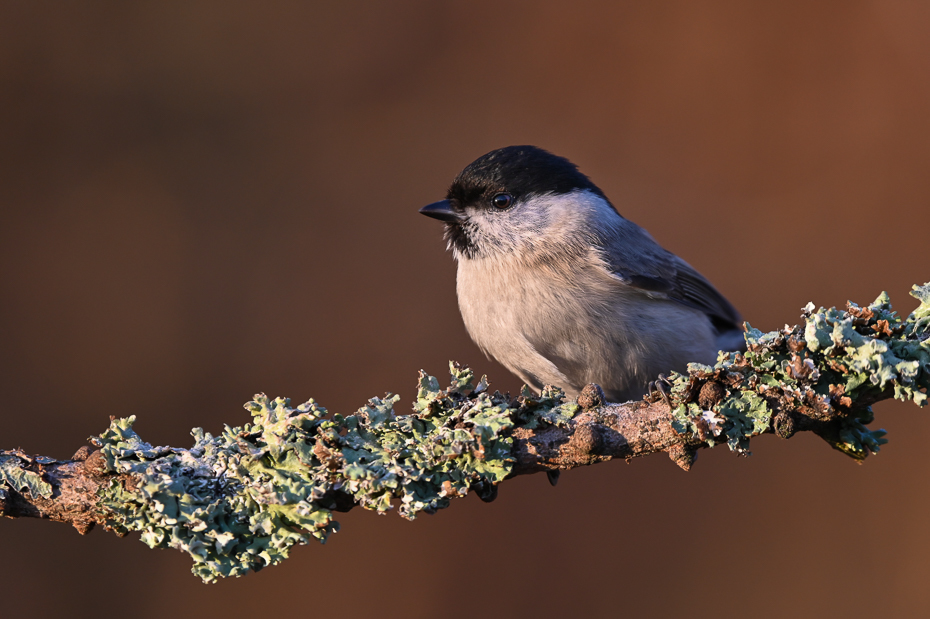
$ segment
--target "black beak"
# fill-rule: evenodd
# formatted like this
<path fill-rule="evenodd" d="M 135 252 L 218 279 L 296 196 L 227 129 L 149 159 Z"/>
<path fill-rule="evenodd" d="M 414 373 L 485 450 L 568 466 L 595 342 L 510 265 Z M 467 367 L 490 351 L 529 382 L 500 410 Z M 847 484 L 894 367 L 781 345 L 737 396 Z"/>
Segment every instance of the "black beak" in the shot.
<path fill-rule="evenodd" d="M 428 205 L 420 209 L 419 212 L 429 217 L 437 219 L 441 221 L 452 223 L 460 222 L 464 217 L 453 209 L 450 200 L 442 200 Z"/>

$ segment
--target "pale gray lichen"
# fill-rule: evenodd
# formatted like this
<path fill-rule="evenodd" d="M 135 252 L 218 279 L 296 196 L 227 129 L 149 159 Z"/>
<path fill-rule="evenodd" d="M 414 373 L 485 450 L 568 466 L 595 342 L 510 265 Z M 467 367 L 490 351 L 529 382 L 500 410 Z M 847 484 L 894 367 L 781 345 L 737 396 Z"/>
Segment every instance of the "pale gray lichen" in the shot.
<path fill-rule="evenodd" d="M 32 461 L 46 462 L 55 460 L 48 458 L 40 458 L 29 457 L 24 454 L 8 453 L 0 457 L 0 500 L 6 499 L 8 495 L 4 485 L 18 492 L 27 491 L 33 497 L 40 497 L 47 498 L 52 496 L 52 486 L 42 478 L 40 474 L 26 469 L 25 466 Z"/>
<path fill-rule="evenodd" d="M 558 423 L 570 418 L 578 406 L 564 401 L 561 391 L 552 388 L 534 400 L 513 404 L 506 396 L 488 393 L 486 378 L 474 386 L 472 370 L 451 363 L 452 386 L 442 391 L 435 378 L 421 372 L 413 415 L 395 416 L 393 408 L 399 397 L 373 398 L 353 416 L 331 415 L 312 400 L 293 408 L 286 398 L 270 399 L 261 393 L 245 406 L 252 413 L 252 422 L 241 427 L 227 428 L 217 437 L 195 428 L 195 445 L 189 450 L 152 446 L 142 441 L 132 428 L 135 417 L 114 420 L 107 431 L 92 440 L 100 449 L 111 472 L 119 473 L 100 492 L 108 526 L 120 532 L 141 531 L 143 541 L 152 547 L 174 547 L 189 553 L 195 561 L 193 571 L 206 581 L 256 570 L 285 559 L 291 546 L 317 539 L 323 541 L 339 527 L 332 514 L 341 499 L 384 514 L 395 505 L 400 515 L 408 519 L 446 507 L 452 498 L 466 495 L 471 488 L 485 492 L 508 476 L 513 464 L 510 433 L 516 419 L 532 418 L 532 423 Z"/>
<path fill-rule="evenodd" d="M 672 392 L 681 402 L 673 412 L 677 431 L 708 434 L 700 421 L 704 412 L 694 400 L 695 385 L 701 381 L 714 380 L 727 386 L 726 397 L 713 408 L 726 419 L 721 430 L 704 437 L 712 447 L 715 435 L 724 434 L 731 449 L 745 453 L 750 437 L 764 432 L 771 426 L 773 413 L 768 399 L 787 399 L 795 408 L 806 407 L 821 411 L 824 415 L 840 411 L 837 431 L 824 437 L 836 448 L 857 459 L 862 459 L 886 442 L 884 430 L 870 430 L 865 426 L 874 419 L 870 406 L 845 415 L 853 401 L 893 387 L 895 398 L 925 405 L 930 384 L 930 284 L 915 287 L 912 293 L 921 305 L 904 320 L 900 319 L 891 307 L 887 294 L 883 293 L 868 307 L 860 307 L 850 302 L 845 310 L 805 307 L 803 325 L 765 333 L 747 326 L 745 354 L 722 353 L 715 367 L 691 365 L 688 375 L 674 375 Z"/>
<path fill-rule="evenodd" d="M 192 433 L 196 442 L 190 450 L 153 446 L 141 440 L 132 427 L 135 417 L 114 420 L 107 431 L 93 439 L 114 476 L 100 488 L 101 519 L 118 532 L 138 531 L 149 546 L 180 548 L 194 558 L 194 572 L 206 581 L 259 569 L 285 559 L 292 545 L 324 540 L 339 527 L 332 514 L 355 504 L 382 513 L 394 508 L 406 519 L 437 511 L 473 489 L 483 498 L 492 498 L 494 487 L 513 471 L 512 430 L 571 426 L 580 406 L 549 386 L 539 395 L 526 388 L 516 400 L 489 391 L 485 377 L 475 387 L 471 370 L 451 363 L 452 384 L 443 391 L 435 378 L 421 371 L 412 415 L 396 416 L 393 409 L 399 397 L 373 398 L 352 416 L 330 415 L 312 400 L 293 408 L 288 399 L 258 395 L 245 406 L 252 414 L 251 424 L 225 430 L 216 437 L 197 428 Z M 885 432 L 868 430 L 872 410 L 852 406 L 852 400 L 893 388 L 896 397 L 925 405 L 930 373 L 930 284 L 912 292 L 922 303 L 905 321 L 897 318 L 884 294 L 865 309 L 850 303 L 846 311 L 806 308 L 802 325 L 768 333 L 748 328 L 746 354 L 722 353 L 715 366 L 691 365 L 687 375 L 672 375 L 671 397 L 682 403 L 673 410 L 673 428 L 711 446 L 724 441 L 736 452 L 747 453 L 750 437 L 773 429 L 773 401 L 819 411 L 835 421 L 833 434 L 822 434 L 832 445 L 858 460 L 879 449 Z M 0 462 L 0 480 L 5 484 L 43 492 L 45 488 L 7 460 Z M 697 390 L 712 382 L 720 387 L 720 396 L 703 408 Z"/>

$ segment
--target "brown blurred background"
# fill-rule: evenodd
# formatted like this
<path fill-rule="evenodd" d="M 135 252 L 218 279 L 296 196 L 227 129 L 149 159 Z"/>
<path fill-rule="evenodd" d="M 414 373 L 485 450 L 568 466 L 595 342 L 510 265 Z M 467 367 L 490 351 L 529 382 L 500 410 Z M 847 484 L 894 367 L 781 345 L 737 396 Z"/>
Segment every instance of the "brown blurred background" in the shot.
<path fill-rule="evenodd" d="M 385 390 L 401 393 L 406 411 L 419 368 L 444 377 L 448 358 L 470 363 L 500 390 L 517 390 L 520 383 L 471 344 L 457 312 L 452 256 L 444 252 L 440 225 L 417 214 L 418 207 L 442 197 L 452 177 L 475 157 L 505 144 L 534 143 L 574 160 L 622 211 L 710 278 L 757 328 L 771 329 L 797 320 L 802 305 L 868 302 L 884 289 L 905 314 L 913 308 L 909 285 L 930 280 L 926 250 L 930 211 L 930 8 L 924 1 L 878 2 L 617 2 L 65 3 L 0 4 L 0 445 L 63 458 L 107 425 L 109 415 L 138 415 L 137 429 L 150 443 L 189 445 L 192 425 L 213 431 L 248 419 L 241 405 L 257 392 L 307 399 L 346 414 Z M 131 607 L 133 617 L 254 615 L 263 612 L 356 617 L 595 616 L 927 616 L 930 569 L 928 412 L 889 402 L 876 410 L 892 442 L 861 467 L 811 436 L 754 440 L 752 458 L 740 459 L 721 448 L 705 453 L 690 474 L 659 457 L 568 472 L 555 490 L 540 476 L 510 480 L 492 505 L 470 497 L 413 523 L 360 511 L 340 516 L 344 529 L 326 545 L 297 548 L 283 565 L 207 587 L 190 574 L 188 557 L 96 531 L 85 539 L 63 524 L 0 520 L 0 613 L 5 617 L 101 616 L 100 606 Z"/>

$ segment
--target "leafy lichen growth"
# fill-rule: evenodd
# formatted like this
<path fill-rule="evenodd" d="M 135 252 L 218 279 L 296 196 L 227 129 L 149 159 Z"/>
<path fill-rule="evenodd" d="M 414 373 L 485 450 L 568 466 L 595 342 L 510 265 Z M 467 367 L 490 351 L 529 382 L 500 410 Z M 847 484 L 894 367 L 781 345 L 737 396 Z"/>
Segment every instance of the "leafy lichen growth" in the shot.
<path fill-rule="evenodd" d="M 516 419 L 540 423 L 559 423 L 569 419 L 578 405 L 563 402 L 563 393 L 552 388 L 536 399 L 512 403 L 499 393 L 489 394 L 484 377 L 474 387 L 472 370 L 451 363 L 452 385 L 443 391 L 435 378 L 421 372 L 413 415 L 395 416 L 393 408 L 399 397 L 373 398 L 353 416 L 331 415 L 312 400 L 293 408 L 288 399 L 258 395 L 245 406 L 252 413 L 252 422 L 241 427 L 227 428 L 217 437 L 198 428 L 192 432 L 196 444 L 189 450 L 150 446 L 133 431 L 134 417 L 114 420 L 107 431 L 92 440 L 101 450 L 110 471 L 118 473 L 100 492 L 108 526 L 120 532 L 141 531 L 143 541 L 152 547 L 174 547 L 189 553 L 195 561 L 193 571 L 205 581 L 246 573 L 284 560 L 292 546 L 316 539 L 323 541 L 339 527 L 332 514 L 339 504 L 356 504 L 383 514 L 394 506 L 407 519 L 446 507 L 452 498 L 466 495 L 471 488 L 484 493 L 508 476 L 512 467 L 510 432 Z"/>
<path fill-rule="evenodd" d="M 40 474 L 26 469 L 25 465 L 33 460 L 55 462 L 50 458 L 30 458 L 24 454 L 8 453 L 0 457 L 0 500 L 6 499 L 8 495 L 4 485 L 18 492 L 28 491 L 31 496 L 47 498 L 51 497 L 53 492 L 52 486 L 42 478 Z"/>
<path fill-rule="evenodd" d="M 138 531 L 149 546 L 180 548 L 194 558 L 193 572 L 206 581 L 255 570 L 284 560 L 292 546 L 326 538 L 339 529 L 332 513 L 357 505 L 382 513 L 394 508 L 407 519 L 435 511 L 473 490 L 485 499 L 493 496 L 495 486 L 513 471 L 513 428 L 571 427 L 580 408 L 557 388 L 547 387 L 539 395 L 526 388 L 516 400 L 489 391 L 485 377 L 475 385 L 472 371 L 452 363 L 450 387 L 441 390 L 437 379 L 421 371 L 412 414 L 397 416 L 393 411 L 399 397 L 373 398 L 353 415 L 330 414 L 312 400 L 292 408 L 288 399 L 258 395 L 246 405 L 252 416 L 251 424 L 226 429 L 216 437 L 198 428 L 192 431 L 196 443 L 189 449 L 155 447 L 141 440 L 132 428 L 134 417 L 114 420 L 107 431 L 93 439 L 113 476 L 100 489 L 101 518 L 117 532 Z M 809 419 L 825 418 L 824 428 L 813 428 L 834 447 L 859 460 L 885 443 L 884 432 L 865 427 L 872 419 L 871 408 L 852 405 L 854 400 L 893 391 L 895 397 L 925 405 L 930 381 L 930 284 L 914 288 L 921 305 L 904 321 L 893 312 L 885 294 L 864 309 L 850 303 L 846 310 L 805 308 L 803 325 L 766 333 L 748 327 L 746 354 L 722 352 L 715 366 L 691 365 L 687 375 L 675 374 L 671 380 L 671 396 L 680 403 L 673 411 L 673 428 L 711 446 L 724 440 L 732 450 L 747 454 L 750 437 L 778 428 L 777 416 L 793 410 L 807 410 Z M 12 459 L 0 459 L 0 485 L 42 494 L 48 484 Z"/>
<path fill-rule="evenodd" d="M 914 287 L 913 293 L 921 305 L 904 320 L 900 319 L 891 307 L 887 294 L 883 293 L 870 305 L 862 308 L 850 302 L 846 310 L 815 308 L 811 303 L 804 310 L 804 324 L 766 333 L 747 326 L 745 354 L 722 353 L 715 367 L 691 365 L 688 375 L 674 375 L 671 393 L 681 402 L 674 411 L 674 427 L 680 432 L 691 432 L 713 446 L 715 436 L 724 435 L 731 450 L 747 452 L 750 437 L 766 431 L 772 426 L 774 412 L 770 402 L 787 401 L 789 410 L 806 408 L 822 415 L 840 418 L 834 431 L 820 434 L 835 448 L 858 460 L 879 449 L 886 442 L 884 430 L 870 430 L 865 426 L 874 419 L 870 408 L 853 410 L 852 401 L 877 395 L 892 388 L 896 398 L 924 406 L 930 381 L 930 284 Z M 696 390 L 709 381 L 725 386 L 726 394 L 711 410 L 705 410 L 697 403 Z M 709 421 L 719 422 L 716 428 L 709 428 Z"/>

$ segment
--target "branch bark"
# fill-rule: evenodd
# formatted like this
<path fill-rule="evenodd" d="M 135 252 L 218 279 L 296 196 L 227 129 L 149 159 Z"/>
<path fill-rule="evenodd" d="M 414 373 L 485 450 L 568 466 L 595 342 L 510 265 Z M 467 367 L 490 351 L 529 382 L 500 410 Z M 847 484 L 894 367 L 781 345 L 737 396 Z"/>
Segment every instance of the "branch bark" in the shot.
<path fill-rule="evenodd" d="M 97 492 L 100 484 L 107 475 L 99 450 L 95 451 L 87 446 L 82 446 L 71 460 L 61 461 L 28 455 L 19 450 L 11 451 L 0 451 L 0 460 L 17 460 L 22 470 L 36 474 L 49 484 L 51 490 L 46 495 L 31 492 L 25 487 L 21 486 L 17 489 L 9 487 L 0 498 L 0 514 L 12 518 L 25 517 L 42 518 L 72 524 L 82 535 L 87 533 L 102 519 L 98 507 L 99 498 Z"/>
<path fill-rule="evenodd" d="M 634 401 L 625 403 L 606 403 L 599 385 L 587 385 L 578 401 L 587 405 L 565 426 L 549 425 L 532 429 L 518 427 L 512 430 L 514 465 L 509 477 L 552 471 L 562 471 L 619 458 L 627 460 L 665 452 L 678 466 L 687 471 L 695 461 L 699 450 L 712 446 L 698 434 L 678 432 L 673 426 L 675 418 L 670 407 L 662 399 Z M 121 478 L 123 483 L 138 484 L 132 476 L 108 471 L 101 451 L 83 445 L 71 460 L 61 461 L 26 454 L 21 451 L 0 451 L 0 458 L 11 457 L 20 459 L 23 469 L 40 475 L 52 487 L 51 496 L 34 496 L 26 489 L 8 490 L 6 499 L 0 497 L 0 514 L 10 518 L 30 517 L 70 523 L 82 534 L 89 532 L 95 524 L 105 524 L 108 517 L 97 493 L 100 487 L 110 479 Z M 795 407 L 783 400 L 774 402 L 773 425 L 762 433 L 777 434 L 786 440 L 798 431 L 812 431 L 822 434 L 831 434 L 831 425 L 840 419 L 856 415 L 878 401 L 892 397 L 893 391 L 885 389 L 876 397 L 875 393 L 855 401 L 852 406 L 843 411 L 833 410 L 826 413 L 807 406 Z M 346 512 L 359 505 L 334 493 L 328 497 L 333 503 L 333 511 Z"/>

